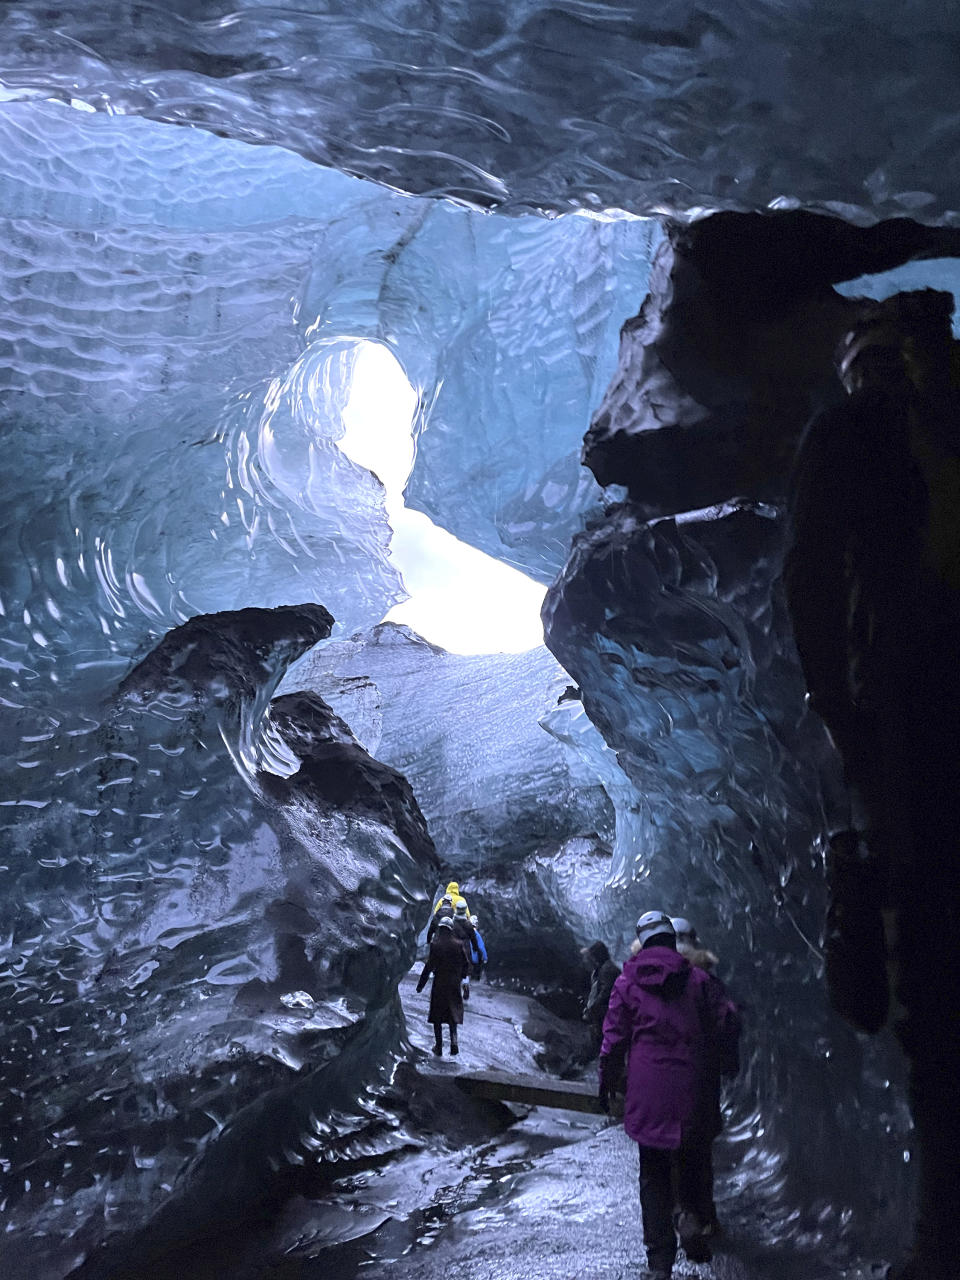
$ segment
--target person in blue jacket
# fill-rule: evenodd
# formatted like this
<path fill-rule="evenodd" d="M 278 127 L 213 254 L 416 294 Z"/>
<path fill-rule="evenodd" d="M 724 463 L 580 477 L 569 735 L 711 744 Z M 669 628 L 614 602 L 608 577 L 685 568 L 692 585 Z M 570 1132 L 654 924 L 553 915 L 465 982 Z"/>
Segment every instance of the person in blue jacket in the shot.
<path fill-rule="evenodd" d="M 483 939 L 477 927 L 477 915 L 472 915 L 470 920 L 474 930 L 475 941 L 471 946 L 470 960 L 473 967 L 473 977 L 478 981 L 482 975 L 483 969 L 488 960 L 487 953 Z"/>

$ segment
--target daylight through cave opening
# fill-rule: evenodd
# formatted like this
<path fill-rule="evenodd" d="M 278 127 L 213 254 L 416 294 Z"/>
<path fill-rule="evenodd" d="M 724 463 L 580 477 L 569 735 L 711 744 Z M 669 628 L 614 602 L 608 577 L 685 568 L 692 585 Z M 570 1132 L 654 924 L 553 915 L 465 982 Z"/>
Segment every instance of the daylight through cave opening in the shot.
<path fill-rule="evenodd" d="M 408 626 L 429 641 L 449 651 L 466 654 L 520 651 L 543 644 L 540 611 L 545 590 L 517 569 L 454 537 L 425 514 L 406 505 L 403 491 L 412 469 L 415 451 L 414 435 L 430 429 L 429 412 L 405 375 L 397 357 L 381 343 L 358 342 L 351 364 L 350 392 L 343 411 L 344 434 L 337 444 L 349 458 L 375 473 L 385 487 L 385 508 L 391 528 L 390 559 L 403 581 L 408 598 L 390 609 L 385 619 Z"/>

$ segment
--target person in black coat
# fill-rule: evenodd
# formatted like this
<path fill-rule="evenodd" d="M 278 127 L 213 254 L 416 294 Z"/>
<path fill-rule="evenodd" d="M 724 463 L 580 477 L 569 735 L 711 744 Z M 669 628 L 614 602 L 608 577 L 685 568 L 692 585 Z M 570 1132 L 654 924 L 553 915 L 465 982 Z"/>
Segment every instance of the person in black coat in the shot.
<path fill-rule="evenodd" d="M 476 931 L 470 918 L 465 900 L 459 899 L 455 905 L 453 917 L 453 930 L 455 935 L 463 943 L 469 960 L 472 960 L 472 954 L 478 950 Z"/>
<path fill-rule="evenodd" d="M 441 920 L 446 919 L 452 924 L 453 918 L 453 908 L 452 903 L 448 904 L 444 899 L 438 906 L 428 926 L 426 940 L 428 945 L 432 942 L 435 936 Z"/>
<path fill-rule="evenodd" d="M 872 304 L 841 344 L 836 365 L 848 399 L 812 421 L 797 458 L 784 588 L 811 707 L 821 716 L 842 758 L 850 799 L 851 826 L 832 835 L 827 867 L 830 894 L 825 951 L 829 992 L 840 1012 L 862 1030 L 877 1031 L 897 1008 L 895 1031 L 908 1059 L 918 1191 L 913 1255 L 890 1275 L 898 1280 L 953 1280 L 960 1248 L 960 965 L 930 965 L 930 921 L 937 919 L 937 956 L 955 957 L 960 951 L 960 666 L 960 346 L 952 339 L 950 293 L 918 290 Z"/>
<path fill-rule="evenodd" d="M 444 916 L 440 921 L 417 985 L 417 991 L 422 992 L 431 973 L 433 977 L 427 1020 L 433 1025 L 435 1037 L 434 1054 L 440 1057 L 443 1048 L 442 1029 L 444 1022 L 450 1027 L 450 1055 L 457 1055 L 459 1051 L 457 1028 L 463 1021 L 464 1009 L 462 993 L 462 984 L 469 974 L 469 962 L 464 945 L 453 933 L 453 919 Z"/>
<path fill-rule="evenodd" d="M 583 1019 L 591 1028 L 593 1056 L 599 1055 L 603 1037 L 603 1024 L 613 986 L 621 972 L 619 968 L 612 960 L 605 944 L 598 940 L 582 950 L 581 954 L 585 963 L 591 972 L 591 984 L 583 1014 Z"/>

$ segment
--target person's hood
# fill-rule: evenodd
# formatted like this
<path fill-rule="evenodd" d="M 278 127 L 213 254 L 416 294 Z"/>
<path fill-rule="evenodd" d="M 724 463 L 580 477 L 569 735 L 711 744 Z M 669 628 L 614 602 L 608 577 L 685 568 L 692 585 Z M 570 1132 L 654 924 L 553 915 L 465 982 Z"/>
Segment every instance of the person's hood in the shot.
<path fill-rule="evenodd" d="M 457 898 L 461 896 L 458 882 L 449 882 L 444 893 L 451 896 L 455 902 Z"/>
<path fill-rule="evenodd" d="M 635 985 L 653 992 L 666 999 L 683 991 L 691 973 L 691 964 L 686 958 L 670 948 L 653 946 L 639 952 L 628 959 L 622 971 L 629 987 Z"/>
<path fill-rule="evenodd" d="M 698 967 L 708 972 L 714 972 L 719 962 L 718 957 L 713 953 L 705 948 L 691 947 L 684 947 L 679 949 L 681 954 L 685 956 L 693 966 Z"/>
<path fill-rule="evenodd" d="M 601 941 L 597 941 L 584 948 L 581 953 L 585 958 L 589 960 L 594 968 L 597 968 L 610 960 L 610 956 L 607 946 Z"/>

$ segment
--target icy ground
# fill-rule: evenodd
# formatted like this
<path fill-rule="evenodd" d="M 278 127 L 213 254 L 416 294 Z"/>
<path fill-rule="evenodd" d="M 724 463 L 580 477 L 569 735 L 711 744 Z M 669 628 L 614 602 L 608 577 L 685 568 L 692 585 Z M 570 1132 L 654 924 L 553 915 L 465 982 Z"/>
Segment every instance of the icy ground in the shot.
<path fill-rule="evenodd" d="M 287 1217 L 287 1262 L 266 1272 L 274 1280 L 436 1280 L 456 1274 L 476 1280 L 629 1280 L 642 1277 L 644 1256 L 639 1215 L 636 1148 L 620 1127 L 604 1118 L 546 1109 L 515 1108 L 519 1120 L 496 1138 L 457 1148 L 441 1141 L 383 1167 L 342 1180 L 323 1204 L 302 1204 Z M 718 1205 L 727 1233 L 713 1264 L 696 1266 L 679 1259 L 673 1275 L 704 1280 L 836 1280 L 876 1274 L 870 1269 L 852 1272 L 775 1244 L 781 1225 L 766 1219 L 762 1207 L 762 1170 L 736 1168 L 739 1143 L 734 1135 L 718 1142 Z M 419 965 L 403 980 L 401 992 L 411 1041 L 422 1073 L 450 1078 L 460 1072 L 495 1068 L 519 1072 L 537 1071 L 534 1055 L 539 1046 L 520 1029 L 544 1018 L 533 1000 L 480 983 L 472 992 L 461 1034 L 460 1057 L 435 1059 L 431 1053 L 432 1031 L 426 1022 L 427 994 L 414 991 Z"/>

